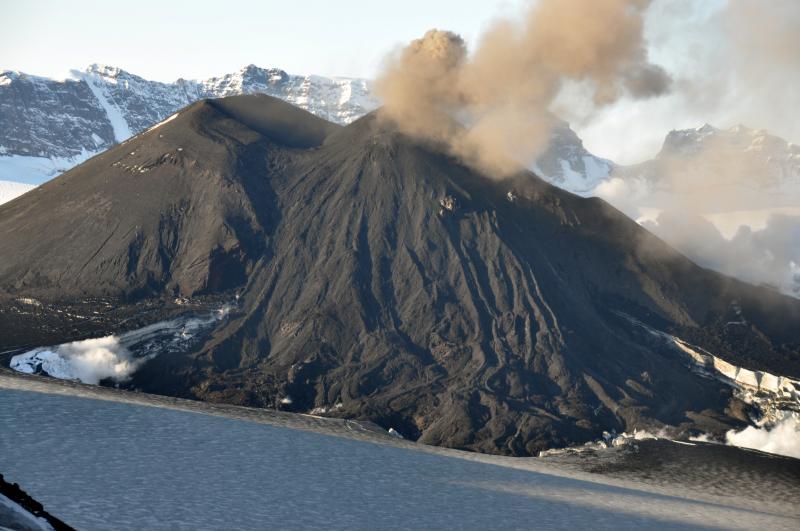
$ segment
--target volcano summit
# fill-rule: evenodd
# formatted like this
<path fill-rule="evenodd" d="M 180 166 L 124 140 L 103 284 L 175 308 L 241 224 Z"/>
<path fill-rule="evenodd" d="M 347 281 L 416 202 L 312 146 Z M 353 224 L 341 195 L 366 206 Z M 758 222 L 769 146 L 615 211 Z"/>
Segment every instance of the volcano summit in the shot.
<path fill-rule="evenodd" d="M 198 101 L 155 127 L 119 145 L 0 208 L 0 291 L 7 300 L 36 300 L 45 307 L 102 299 L 120 307 L 206 297 L 237 301 L 236 308 L 196 349 L 150 358 L 125 385 L 150 392 L 218 401 L 371 420 L 425 443 L 517 456 L 598 437 L 603 431 L 668 428 L 678 432 L 721 432 L 747 423 L 750 408 L 728 383 L 691 369 L 685 352 L 714 356 L 734 366 L 798 379 L 800 370 L 800 301 L 699 268 L 600 199 L 585 199 L 551 186 L 527 171 L 501 181 L 476 172 L 433 145 L 402 135 L 375 112 L 342 128 L 271 97 L 260 95 Z M 0 314 L 4 349 L 25 344 L 7 312 Z M 111 332 L 65 324 L 86 336 Z"/>

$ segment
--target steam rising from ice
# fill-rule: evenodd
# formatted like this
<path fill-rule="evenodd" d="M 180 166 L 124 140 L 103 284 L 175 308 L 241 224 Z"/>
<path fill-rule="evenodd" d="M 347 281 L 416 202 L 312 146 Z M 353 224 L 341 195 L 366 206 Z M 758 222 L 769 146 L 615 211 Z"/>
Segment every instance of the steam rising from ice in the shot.
<path fill-rule="evenodd" d="M 194 344 L 199 334 L 227 315 L 229 308 L 224 307 L 208 315 L 199 317 L 189 316 L 158 323 L 122 334 L 73 342 L 51 347 L 38 348 L 12 357 L 10 367 L 20 372 L 31 373 L 42 371 L 55 378 L 74 380 L 96 385 L 106 378 L 121 383 L 126 381 L 148 360 L 156 356 L 184 350 Z"/>
<path fill-rule="evenodd" d="M 740 431 L 730 430 L 726 435 L 726 444 L 758 450 L 765 452 L 798 458 L 800 458 L 800 432 L 797 421 L 788 416 L 770 428 L 750 426 Z"/>
<path fill-rule="evenodd" d="M 768 453 L 796 458 L 800 458 L 800 424 L 788 413 L 783 419 L 769 426 L 749 426 L 739 431 L 730 429 L 725 436 L 725 444 L 733 446 L 757 450 Z M 702 434 L 689 439 L 693 441 L 712 443 L 716 442 L 714 438 L 707 434 Z"/>
<path fill-rule="evenodd" d="M 129 350 L 121 345 L 119 337 L 109 336 L 100 338 L 79 341 L 16 356 L 12 359 L 11 368 L 23 372 L 34 373 L 37 366 L 49 375 L 61 379 L 76 379 L 84 383 L 97 385 L 102 380 L 109 378 L 117 382 L 127 381 L 147 358 L 134 359 Z"/>

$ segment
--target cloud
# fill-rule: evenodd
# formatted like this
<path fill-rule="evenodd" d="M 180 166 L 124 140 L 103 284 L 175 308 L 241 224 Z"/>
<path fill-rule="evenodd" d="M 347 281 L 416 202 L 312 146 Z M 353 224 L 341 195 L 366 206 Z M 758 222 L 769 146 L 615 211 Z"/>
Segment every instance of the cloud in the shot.
<path fill-rule="evenodd" d="M 84 383 L 98 385 L 103 379 L 111 379 L 117 382 L 126 382 L 147 358 L 134 359 L 130 351 L 121 345 L 119 337 L 115 336 L 72 342 L 52 348 L 38 349 L 12 358 L 11 368 L 23 372 L 33 373 L 39 368 L 54 378 L 79 380 Z"/>
<path fill-rule="evenodd" d="M 669 133 L 663 149 L 653 161 L 633 167 L 614 169 L 611 179 L 598 185 L 592 193 L 608 201 L 699 264 L 755 284 L 769 284 L 790 295 L 800 297 L 800 279 L 797 266 L 800 262 L 800 151 L 781 139 L 761 131 L 738 127 L 726 131 L 705 126 L 699 129 Z"/>
<path fill-rule="evenodd" d="M 654 61 L 664 66 L 674 78 L 671 93 L 665 97 L 647 100 L 620 99 L 616 104 L 599 110 L 587 120 L 573 120 L 573 125 L 591 151 L 622 164 L 636 163 L 651 157 L 658 151 L 665 131 L 695 127 L 706 122 L 725 128 L 741 123 L 756 128 L 761 128 L 800 144 L 800 122 L 792 111 L 800 107 L 800 91 L 793 90 L 800 82 L 800 3 L 795 0 L 655 0 L 646 14 L 645 35 L 649 44 L 648 52 Z"/>
<path fill-rule="evenodd" d="M 740 431 L 731 430 L 727 432 L 725 439 L 727 444 L 790 457 L 800 458 L 800 432 L 796 421 L 790 416 L 788 416 L 770 428 L 763 427 L 759 428 L 750 426 Z"/>
<path fill-rule="evenodd" d="M 701 265 L 754 284 L 766 284 L 794 297 L 800 297 L 800 216 L 772 215 L 763 230 L 753 230 L 748 226 L 741 226 L 732 239 L 726 239 L 715 225 L 702 216 L 685 211 L 667 211 L 659 214 L 655 221 L 650 220 L 643 222 L 643 226 Z"/>

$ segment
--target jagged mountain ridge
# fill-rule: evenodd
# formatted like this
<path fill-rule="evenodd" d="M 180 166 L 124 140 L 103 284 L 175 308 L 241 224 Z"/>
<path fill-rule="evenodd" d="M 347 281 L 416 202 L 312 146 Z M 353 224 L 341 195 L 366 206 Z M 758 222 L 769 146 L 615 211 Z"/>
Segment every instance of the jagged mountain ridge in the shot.
<path fill-rule="evenodd" d="M 115 67 L 95 64 L 82 71 L 72 71 L 73 79 L 55 80 L 9 71 L 0 73 L 0 178 L 38 184 L 82 162 L 91 156 L 165 119 L 179 109 L 199 99 L 258 93 L 280 98 L 334 123 L 347 124 L 376 108 L 380 102 L 370 93 L 371 82 L 365 79 L 291 75 L 280 69 L 250 65 L 236 72 L 204 80 L 179 79 L 172 84 L 150 81 Z M 560 123 L 553 133 L 552 148 L 540 157 L 537 171 L 561 187 L 579 192 L 591 190 L 612 166 L 610 162 L 590 155 L 567 123 Z"/>
<path fill-rule="evenodd" d="M 661 149 L 654 159 L 637 165 L 617 168 L 613 175 L 630 179 L 641 179 L 657 190 L 671 191 L 682 186 L 682 181 L 701 180 L 710 188 L 721 187 L 743 186 L 758 192 L 769 192 L 776 194 L 790 190 L 796 192 L 800 185 L 800 146 L 794 144 L 760 129 L 753 129 L 740 125 L 725 129 L 716 128 L 708 124 L 694 129 L 672 130 L 666 137 Z"/>
<path fill-rule="evenodd" d="M 83 71 L 72 71 L 73 79 L 56 80 L 10 71 L 0 72 L 0 179 L 39 184 L 110 146 L 154 125 L 184 106 L 199 99 L 254 93 L 261 93 L 280 98 L 334 123 L 347 124 L 376 108 L 380 103 L 370 92 L 370 82 L 366 79 L 291 75 L 280 69 L 250 65 L 236 72 L 204 80 L 179 79 L 172 83 L 150 81 L 113 66 L 93 64 Z M 694 129 L 670 131 L 661 152 L 651 161 L 631 166 L 621 166 L 590 153 L 567 123 L 560 122 L 553 132 L 550 144 L 532 169 L 549 182 L 574 193 L 590 196 L 598 185 L 615 177 L 645 181 L 656 187 L 664 187 L 662 166 L 680 160 L 689 161 L 710 144 L 727 144 L 727 154 L 748 167 L 753 181 L 779 189 L 787 183 L 800 183 L 800 148 L 764 131 L 738 126 L 726 130 L 707 125 Z"/>
<path fill-rule="evenodd" d="M 72 71 L 73 79 L 55 80 L 9 71 L 0 73 L 0 178 L 38 184 L 72 167 L 93 155 L 146 129 L 163 120 L 181 108 L 199 99 L 220 97 L 239 94 L 262 93 L 281 98 L 335 123 L 347 123 L 375 108 L 378 104 L 369 94 L 369 82 L 361 79 L 290 75 L 279 69 L 265 69 L 250 65 L 237 72 L 204 80 L 190 80 L 180 79 L 173 83 L 149 81 L 115 67 L 94 64 L 83 71 Z"/>
<path fill-rule="evenodd" d="M 279 397 L 290 397 L 290 408 L 372 420 L 427 443 L 518 455 L 598 437 L 603 430 L 670 425 L 680 430 L 723 431 L 744 422 L 746 408 L 723 383 L 705 380 L 691 372 L 669 346 L 630 322 L 630 317 L 748 366 L 778 374 L 800 374 L 799 302 L 699 268 L 600 200 L 575 197 L 526 173 L 502 182 L 476 173 L 435 148 L 399 134 L 372 113 L 346 127 L 334 126 L 265 95 L 196 103 L 161 125 L 112 149 L 0 209 L 0 254 L 17 258 L 0 264 L 0 286 L 7 295 L 42 299 L 112 297 L 122 305 L 136 299 L 210 294 L 238 298 L 238 309 L 198 351 L 151 359 L 134 376 L 131 387 L 159 393 L 270 407 Z M 745 327 L 728 327 L 739 314 L 748 319 Z"/>
<path fill-rule="evenodd" d="M 559 121 L 552 131 L 550 141 L 547 149 L 538 159 L 531 169 L 539 176 L 551 183 L 565 190 L 584 196 L 589 196 L 598 185 L 608 180 L 618 167 L 613 161 L 599 157 L 589 152 L 584 146 L 582 141 L 566 122 Z"/>

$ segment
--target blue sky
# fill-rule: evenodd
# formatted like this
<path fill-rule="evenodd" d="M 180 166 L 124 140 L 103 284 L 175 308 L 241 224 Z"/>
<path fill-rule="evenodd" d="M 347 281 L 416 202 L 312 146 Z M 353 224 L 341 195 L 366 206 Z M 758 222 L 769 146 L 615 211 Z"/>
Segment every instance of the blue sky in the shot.
<path fill-rule="evenodd" d="M 0 69 L 10 69 L 51 77 L 65 76 L 71 68 L 82 68 L 94 62 L 114 65 L 151 79 L 171 82 L 178 77 L 200 78 L 227 73 L 251 63 L 267 67 L 280 67 L 292 73 L 365 77 L 373 76 L 386 52 L 435 26 L 460 32 L 469 40 L 476 38 L 482 27 L 496 16 L 514 12 L 521 2 L 517 0 L 405 0 L 401 2 L 358 0 L 249 1 L 237 0 L 216 1 L 198 0 L 191 1 L 141 0 L 134 2 L 87 0 L 0 0 L 0 17 L 3 21 L 3 30 L 0 34 Z"/>

